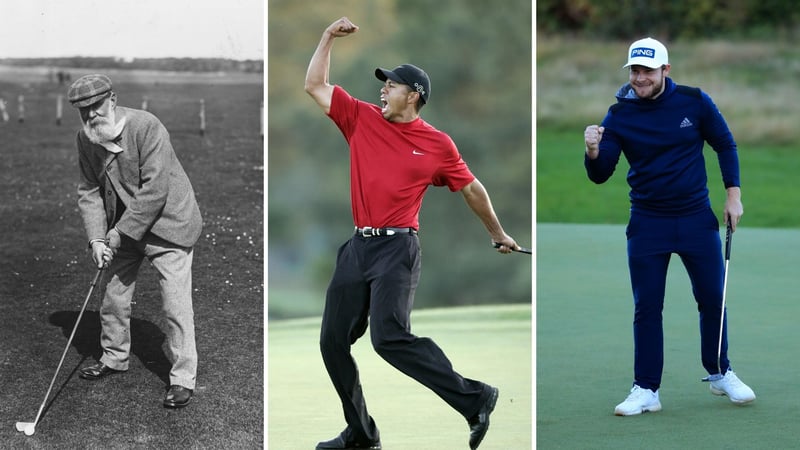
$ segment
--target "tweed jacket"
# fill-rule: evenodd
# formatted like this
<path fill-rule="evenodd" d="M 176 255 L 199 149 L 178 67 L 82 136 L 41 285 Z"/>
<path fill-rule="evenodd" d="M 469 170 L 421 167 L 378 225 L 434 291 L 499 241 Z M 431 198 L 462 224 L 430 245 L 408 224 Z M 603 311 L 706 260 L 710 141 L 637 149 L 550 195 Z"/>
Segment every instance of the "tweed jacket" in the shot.
<path fill-rule="evenodd" d="M 126 117 L 126 124 L 120 136 L 115 142 L 122 151 L 115 153 L 100 145 L 91 143 L 83 131 L 79 131 L 76 138 L 79 157 L 80 181 L 78 187 L 78 205 L 89 240 L 105 238 L 107 231 L 115 225 L 121 234 L 139 241 L 149 232 L 173 244 L 184 247 L 192 247 L 200 236 L 202 225 L 202 219 L 192 186 L 172 147 L 168 132 L 161 122 L 149 112 L 117 106 L 116 110 L 117 120 Z M 126 208 L 115 223 L 117 197 Z"/>

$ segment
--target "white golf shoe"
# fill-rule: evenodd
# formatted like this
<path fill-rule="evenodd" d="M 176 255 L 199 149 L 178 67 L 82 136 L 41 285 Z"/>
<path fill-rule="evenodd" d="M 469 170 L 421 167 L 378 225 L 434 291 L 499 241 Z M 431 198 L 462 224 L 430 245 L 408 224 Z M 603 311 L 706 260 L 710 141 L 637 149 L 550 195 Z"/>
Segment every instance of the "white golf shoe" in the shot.
<path fill-rule="evenodd" d="M 733 371 L 729 369 L 724 377 L 710 382 L 710 389 L 713 394 L 718 395 L 723 395 L 728 396 L 731 401 L 736 404 L 745 404 L 753 401 L 756 397 L 753 390 L 739 379 Z"/>
<path fill-rule="evenodd" d="M 615 415 L 620 416 L 627 416 L 640 414 L 644 412 L 656 412 L 661 410 L 661 405 L 658 392 L 643 388 L 634 384 L 627 398 L 615 408 Z"/>

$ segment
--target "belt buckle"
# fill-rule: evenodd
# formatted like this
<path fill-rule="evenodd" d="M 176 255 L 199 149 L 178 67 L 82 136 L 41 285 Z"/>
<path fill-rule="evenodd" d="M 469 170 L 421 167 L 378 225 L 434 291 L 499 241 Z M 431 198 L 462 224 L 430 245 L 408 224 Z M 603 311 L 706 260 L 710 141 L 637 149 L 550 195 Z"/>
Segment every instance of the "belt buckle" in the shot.
<path fill-rule="evenodd" d="M 368 227 L 361 228 L 361 235 L 366 238 L 377 236 L 375 233 L 376 230 L 372 227 Z"/>

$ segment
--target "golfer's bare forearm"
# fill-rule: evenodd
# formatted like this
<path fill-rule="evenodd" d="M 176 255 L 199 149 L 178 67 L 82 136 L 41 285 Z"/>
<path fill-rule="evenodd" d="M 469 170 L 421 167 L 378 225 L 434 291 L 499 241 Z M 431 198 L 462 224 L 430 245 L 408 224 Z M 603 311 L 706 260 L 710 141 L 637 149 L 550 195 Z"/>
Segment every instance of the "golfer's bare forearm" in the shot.
<path fill-rule="evenodd" d="M 493 209 L 489 195 L 482 184 L 476 178 L 474 181 L 461 190 L 466 202 L 474 213 L 478 216 L 492 238 L 498 241 L 504 239 L 505 233 Z"/>

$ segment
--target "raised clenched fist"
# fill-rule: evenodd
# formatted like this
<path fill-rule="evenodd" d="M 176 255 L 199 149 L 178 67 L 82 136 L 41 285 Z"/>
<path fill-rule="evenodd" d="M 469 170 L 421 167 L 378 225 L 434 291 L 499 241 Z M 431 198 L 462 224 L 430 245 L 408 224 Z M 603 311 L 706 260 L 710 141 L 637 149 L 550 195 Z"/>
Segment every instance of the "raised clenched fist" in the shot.
<path fill-rule="evenodd" d="M 358 31 L 359 27 L 353 23 L 346 17 L 342 17 L 333 23 L 328 27 L 326 31 L 335 37 L 342 37 L 354 33 Z"/>

